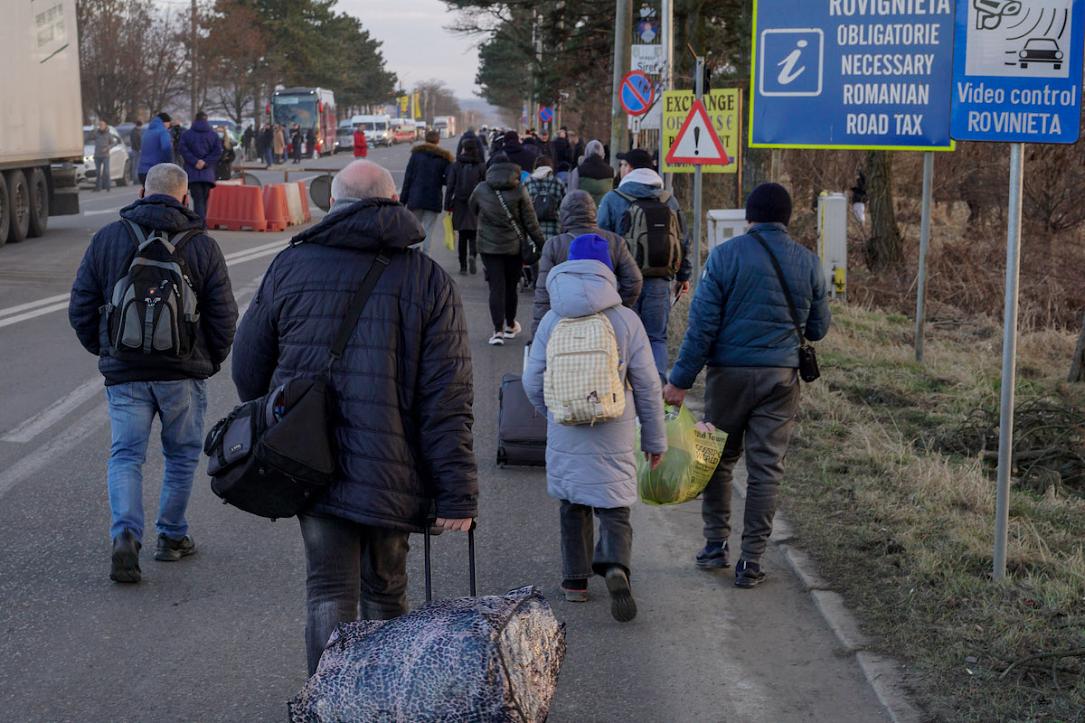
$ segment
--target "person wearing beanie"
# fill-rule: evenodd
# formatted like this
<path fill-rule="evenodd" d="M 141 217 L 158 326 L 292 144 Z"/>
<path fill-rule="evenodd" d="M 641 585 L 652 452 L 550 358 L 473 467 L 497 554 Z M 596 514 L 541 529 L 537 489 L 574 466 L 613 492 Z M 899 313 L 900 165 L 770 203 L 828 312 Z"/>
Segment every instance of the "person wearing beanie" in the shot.
<path fill-rule="evenodd" d="M 599 204 L 598 225 L 604 230 L 616 233 L 631 240 L 631 207 L 650 201 L 658 201 L 665 204 L 676 217 L 682 250 L 682 258 L 676 272 L 661 276 L 646 274 L 641 295 L 634 307 L 640 316 L 648 334 L 659 373 L 664 381 L 669 368 L 668 339 L 669 316 L 674 297 L 689 290 L 692 267 L 690 251 L 691 240 L 682 210 L 673 194 L 665 190 L 663 179 L 654 169 L 654 160 L 651 154 L 642 149 L 635 149 L 618 154 L 620 181 L 618 188 L 607 193 Z"/>
<path fill-rule="evenodd" d="M 556 266 L 548 275 L 547 285 L 552 306 L 542 320 L 530 349 L 523 377 L 524 390 L 534 407 L 548 418 L 546 465 L 548 493 L 560 501 L 563 592 L 568 602 L 586 602 L 589 597 L 589 579 L 594 575 L 603 576 L 610 598 L 612 616 L 621 623 L 634 619 L 637 611 L 630 584 L 632 533 L 629 508 L 637 501 L 637 454 L 643 454 L 654 469 L 667 449 L 660 382 L 646 332 L 636 312 L 623 306 L 613 271 L 609 241 L 598 234 L 584 234 L 573 239 L 569 246 L 569 260 Z M 601 315 L 612 328 L 617 348 L 617 359 L 599 353 L 584 358 L 584 368 L 577 367 L 578 377 L 611 379 L 615 363 L 625 395 L 624 411 L 617 418 L 576 425 L 560 424 L 546 404 L 547 390 L 557 394 L 555 378 L 547 379 L 550 344 L 561 350 L 568 334 L 578 334 L 577 329 L 561 321 Z M 641 423 L 640 450 L 636 448 L 636 418 Z M 599 519 L 599 538 L 595 541 L 594 518 Z"/>
<path fill-rule="evenodd" d="M 746 200 L 747 233 L 716 247 L 711 253 L 691 306 L 688 329 L 664 393 L 667 402 L 680 407 L 699 373 L 706 366 L 706 420 L 729 434 L 719 465 L 702 497 L 705 546 L 695 557 L 698 568 L 728 568 L 732 477 L 735 465 L 745 450 L 748 482 L 741 543 L 741 556 L 735 571 L 735 586 L 751 589 L 766 579 L 760 563 L 771 531 L 785 459 L 799 405 L 799 349 L 804 340 L 817 341 L 827 336 L 831 320 L 825 279 L 818 257 L 791 239 L 788 233 L 792 204 L 788 191 L 774 182 L 759 185 Z M 790 292 L 801 331 L 797 328 L 782 282 Z M 782 280 L 778 277 L 770 253 L 782 269 Z"/>
<path fill-rule="evenodd" d="M 632 308 L 639 297 L 643 286 L 642 274 L 625 240 L 616 234 L 600 229 L 596 223 L 596 207 L 590 194 L 584 190 L 576 190 L 567 194 L 559 210 L 561 233 L 547 240 L 541 254 L 533 306 L 532 336 L 536 333 L 543 318 L 550 309 L 550 298 L 546 286 L 547 277 L 551 270 L 569 259 L 569 248 L 577 237 L 592 234 L 606 241 L 609 251 L 610 266 L 615 273 L 620 297 L 624 306 Z"/>

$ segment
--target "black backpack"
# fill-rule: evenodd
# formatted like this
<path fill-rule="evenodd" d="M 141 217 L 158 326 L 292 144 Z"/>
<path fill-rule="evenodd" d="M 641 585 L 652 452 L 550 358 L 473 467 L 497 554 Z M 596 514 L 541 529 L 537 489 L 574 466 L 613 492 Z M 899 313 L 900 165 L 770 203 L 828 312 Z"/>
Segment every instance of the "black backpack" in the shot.
<path fill-rule="evenodd" d="M 293 378 L 263 397 L 241 404 L 212 428 L 205 440 L 204 451 L 209 458 L 207 469 L 213 492 L 224 501 L 254 515 L 273 519 L 290 517 L 302 512 L 338 477 L 338 464 L 334 445 L 335 423 L 331 415 L 335 404 L 329 380 L 332 367 L 343 354 L 371 293 L 391 259 L 380 251 L 352 299 L 329 352 L 328 364 L 323 374 L 315 379 Z"/>
<path fill-rule="evenodd" d="M 559 211 L 560 201 L 551 193 L 548 185 L 544 184 L 542 192 L 531 194 L 532 203 L 537 218 L 540 222 L 545 221 L 556 221 L 559 217 Z"/>
<path fill-rule="evenodd" d="M 644 277 L 649 278 L 674 278 L 679 271 L 683 255 L 680 230 L 677 215 L 666 203 L 671 196 L 665 192 L 658 198 L 640 198 L 627 195 L 618 191 L 619 195 L 631 203 L 623 217 L 621 228 L 625 230 L 624 237 Z"/>
<path fill-rule="evenodd" d="M 162 231 L 154 231 L 148 236 L 138 224 L 122 219 L 137 245 L 125 275 L 115 283 L 111 300 L 100 310 L 107 316 L 112 356 L 119 358 L 143 357 L 150 355 L 173 359 L 185 359 L 190 355 L 195 344 L 199 314 L 196 297 L 186 264 L 178 251 L 201 230 L 189 230 L 169 237 Z"/>

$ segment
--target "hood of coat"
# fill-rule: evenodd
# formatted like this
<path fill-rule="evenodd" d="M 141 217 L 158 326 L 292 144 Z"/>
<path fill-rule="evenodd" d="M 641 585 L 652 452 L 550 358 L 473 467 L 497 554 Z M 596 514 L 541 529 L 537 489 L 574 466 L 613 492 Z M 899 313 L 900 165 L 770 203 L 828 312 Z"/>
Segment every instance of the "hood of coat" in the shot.
<path fill-rule="evenodd" d="M 548 275 L 546 285 L 550 298 L 552 309 L 563 318 L 572 318 L 588 316 L 622 304 L 617 288 L 617 282 L 614 274 L 603 262 L 592 260 L 575 260 L 565 262 L 553 268 Z"/>
<path fill-rule="evenodd" d="M 496 190 L 507 190 L 514 189 L 520 186 L 521 169 L 517 164 L 508 162 L 501 162 L 493 165 L 486 171 L 486 181 L 490 186 Z"/>
<path fill-rule="evenodd" d="M 619 187 L 622 191 L 635 196 L 639 195 L 631 190 L 627 190 L 627 186 L 632 187 L 638 186 L 652 188 L 656 190 L 657 192 L 663 188 L 664 184 L 662 177 L 652 169 L 642 168 L 630 171 L 620 182 Z"/>
<path fill-rule="evenodd" d="M 146 126 L 146 132 L 158 131 L 165 130 L 165 125 L 162 119 L 155 115 Z"/>
<path fill-rule="evenodd" d="M 214 131 L 207 120 L 197 120 L 192 123 L 190 130 L 199 133 L 214 133 Z"/>
<path fill-rule="evenodd" d="M 456 160 L 462 163 L 481 163 L 483 159 L 483 153 L 481 143 L 477 137 L 465 134 L 461 139 L 457 151 Z"/>
<path fill-rule="evenodd" d="M 441 158 L 450 162 L 453 160 L 452 154 L 448 151 L 434 144 L 427 143 L 423 143 L 413 147 L 410 153 L 423 153 Z"/>
<path fill-rule="evenodd" d="M 205 229 L 205 224 L 199 215 L 182 205 L 173 196 L 154 194 L 139 200 L 120 210 L 120 216 L 145 228 L 163 231 L 171 234 L 189 230 Z"/>
<path fill-rule="evenodd" d="M 400 203 L 386 199 L 371 198 L 362 200 L 327 215 L 319 224 L 295 236 L 291 244 L 311 243 L 340 248 L 374 251 L 380 248 L 402 250 L 421 242 L 425 237 L 425 231 L 415 215 Z"/>
<path fill-rule="evenodd" d="M 539 180 L 543 180 L 552 176 L 554 172 L 552 167 L 548 166 L 540 166 L 531 173 L 531 178 Z"/>
<path fill-rule="evenodd" d="M 564 234 L 575 229 L 594 229 L 597 223 L 597 207 L 592 197 L 588 192 L 581 190 L 574 190 L 566 195 L 560 206 L 559 215 L 560 228 Z"/>
<path fill-rule="evenodd" d="M 578 172 L 580 177 L 604 180 L 612 180 L 614 177 L 614 171 L 608 162 L 606 162 L 601 155 L 587 155 L 578 167 Z"/>

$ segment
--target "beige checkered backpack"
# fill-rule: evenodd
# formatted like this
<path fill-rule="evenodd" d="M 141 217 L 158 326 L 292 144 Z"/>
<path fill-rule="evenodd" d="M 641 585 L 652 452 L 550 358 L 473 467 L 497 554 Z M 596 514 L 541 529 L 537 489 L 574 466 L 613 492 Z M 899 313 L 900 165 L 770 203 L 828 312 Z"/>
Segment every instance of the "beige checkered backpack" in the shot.
<path fill-rule="evenodd" d="M 620 418 L 625 413 L 625 385 L 621 375 L 619 353 L 615 331 L 609 319 L 601 312 L 590 316 L 563 319 L 557 323 L 550 336 L 547 348 L 547 365 L 544 381 L 545 402 L 555 421 L 564 425 L 592 424 Z"/>

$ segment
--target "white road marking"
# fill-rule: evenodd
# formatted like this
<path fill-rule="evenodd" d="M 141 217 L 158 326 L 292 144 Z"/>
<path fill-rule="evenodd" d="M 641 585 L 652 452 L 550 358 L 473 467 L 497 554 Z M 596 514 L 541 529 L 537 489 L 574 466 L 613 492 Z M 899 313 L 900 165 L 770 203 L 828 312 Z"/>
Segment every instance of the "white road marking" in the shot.
<path fill-rule="evenodd" d="M 31 453 L 22 457 L 13 465 L 0 473 L 0 498 L 25 479 L 34 475 L 74 449 L 104 424 L 107 418 L 107 404 L 101 403 L 82 417 L 62 435 L 57 435 Z"/>
<path fill-rule="evenodd" d="M 68 394 L 11 430 L 0 436 L 0 442 L 21 443 L 29 442 L 64 419 L 103 390 L 103 380 L 98 374 L 81 384 Z M 249 306 L 248 300 L 241 304 L 241 299 L 247 299 L 255 294 L 264 276 L 260 275 L 236 291 L 234 296 L 239 302 L 239 319 L 243 317 Z M 3 486 L 0 482 L 0 497 L 3 493 Z"/>
<path fill-rule="evenodd" d="M 101 210 L 89 211 L 83 211 L 81 215 L 86 216 L 92 216 L 118 213 L 123 207 L 119 207 L 115 208 Z"/>
<path fill-rule="evenodd" d="M 103 382 L 100 376 L 96 375 L 39 413 L 0 437 L 0 441 L 15 443 L 27 443 L 69 415 L 90 399 L 100 393 L 103 388 Z"/>
<path fill-rule="evenodd" d="M 54 312 L 67 309 L 69 304 L 67 300 L 62 302 L 54 304 L 18 315 L 0 320 L 0 328 L 12 325 Z"/>
<path fill-rule="evenodd" d="M 0 310 L 0 328 L 12 325 L 48 314 L 68 309 L 69 294 L 61 294 L 50 297 Z M 228 267 L 278 253 L 285 247 L 289 237 L 282 238 L 256 247 L 232 253 L 224 257 Z"/>
<path fill-rule="evenodd" d="M 69 293 L 65 293 L 54 296 L 26 303 L 0 310 L 0 318 L 16 314 L 42 306 L 52 304 L 61 301 L 67 301 L 69 297 Z"/>

